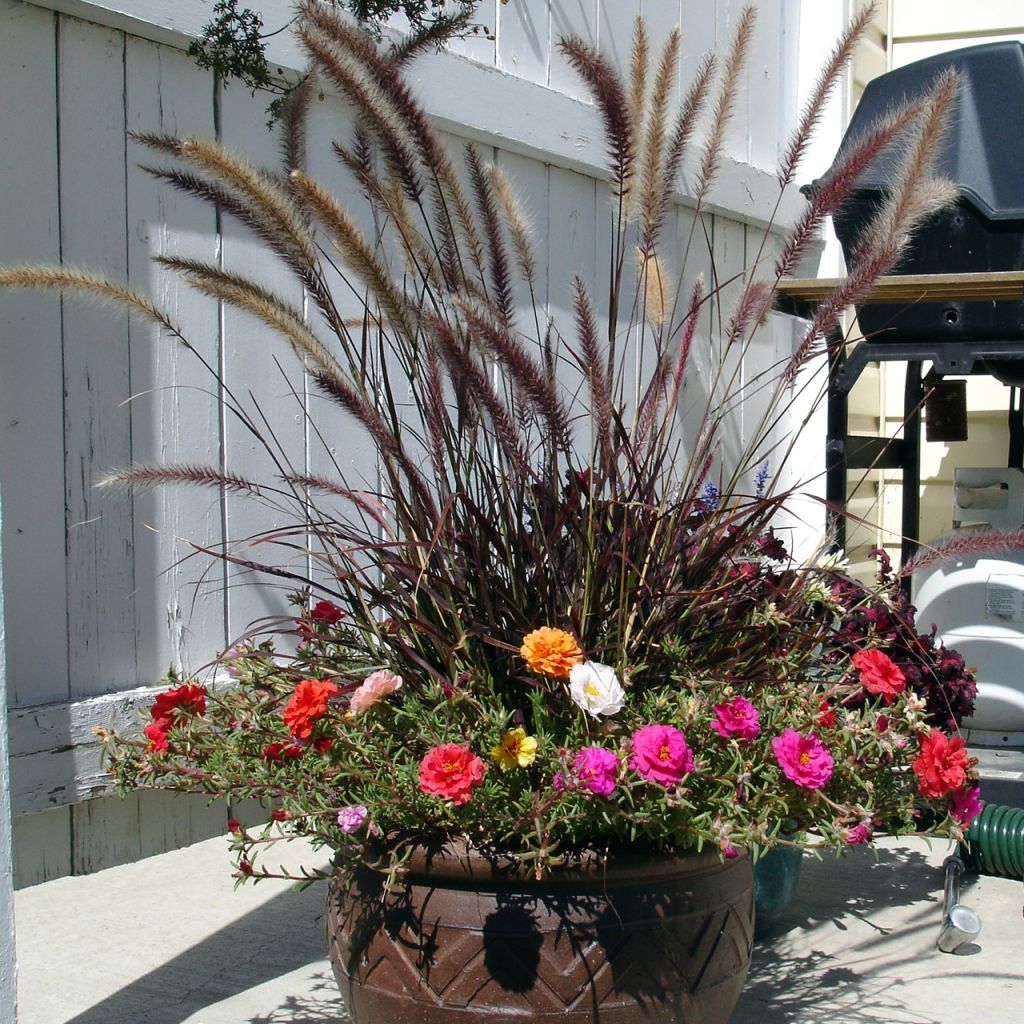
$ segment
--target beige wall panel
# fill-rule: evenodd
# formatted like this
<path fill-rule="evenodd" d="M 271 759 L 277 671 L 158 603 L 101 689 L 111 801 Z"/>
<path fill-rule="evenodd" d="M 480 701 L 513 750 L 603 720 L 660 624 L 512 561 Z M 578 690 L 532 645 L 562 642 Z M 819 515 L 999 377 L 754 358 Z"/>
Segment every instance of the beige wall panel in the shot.
<path fill-rule="evenodd" d="M 909 41 L 894 40 L 892 60 L 893 68 L 900 68 L 916 61 L 949 51 L 960 49 L 964 47 L 1009 40 L 1024 41 L 1024 25 L 1009 34 L 988 34 L 975 37 L 944 38 Z"/>
<path fill-rule="evenodd" d="M 907 36 L 966 35 L 973 33 L 1024 27 L 1024 8 L 1019 0 L 986 0 L 982 3 L 965 3 L 961 0 L 893 0 L 893 34 L 896 39 Z"/>

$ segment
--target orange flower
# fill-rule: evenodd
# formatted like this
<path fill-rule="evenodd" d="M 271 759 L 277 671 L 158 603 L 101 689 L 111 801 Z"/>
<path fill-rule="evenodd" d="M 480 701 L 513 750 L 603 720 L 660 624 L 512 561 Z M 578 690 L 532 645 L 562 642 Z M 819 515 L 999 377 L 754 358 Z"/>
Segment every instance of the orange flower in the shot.
<path fill-rule="evenodd" d="M 325 713 L 329 698 L 339 693 L 338 687 L 330 681 L 304 680 L 297 685 L 289 702 L 284 711 L 284 720 L 294 737 L 300 740 L 308 740 L 311 736 L 314 721 Z"/>
<path fill-rule="evenodd" d="M 571 634 L 563 630 L 549 627 L 542 627 L 528 634 L 524 639 L 521 649 L 521 654 L 532 671 L 557 678 L 567 678 L 573 666 L 583 660 L 582 652 Z"/>

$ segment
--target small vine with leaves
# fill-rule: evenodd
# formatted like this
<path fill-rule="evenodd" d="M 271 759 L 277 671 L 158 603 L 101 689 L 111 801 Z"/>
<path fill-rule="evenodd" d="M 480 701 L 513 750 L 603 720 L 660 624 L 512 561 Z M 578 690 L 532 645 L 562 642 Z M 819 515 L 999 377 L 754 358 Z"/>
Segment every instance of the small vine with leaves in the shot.
<path fill-rule="evenodd" d="M 265 41 L 287 29 L 290 24 L 266 33 L 260 14 L 247 7 L 239 8 L 239 0 L 217 0 L 213 10 L 213 19 L 203 27 L 200 37 L 189 44 L 188 53 L 200 68 L 210 70 L 226 84 L 233 79 L 240 81 L 253 92 L 264 90 L 277 96 L 268 107 L 272 123 L 280 113 L 283 103 L 295 87 L 286 83 L 280 67 L 274 75 L 266 59 Z M 428 39 L 440 45 L 449 38 L 475 34 L 490 35 L 488 26 L 470 23 L 479 0 L 456 0 L 454 7 L 445 0 L 325 0 L 331 7 L 347 9 L 360 23 L 378 30 L 383 22 L 393 15 L 402 14 L 407 18 L 413 36 Z"/>

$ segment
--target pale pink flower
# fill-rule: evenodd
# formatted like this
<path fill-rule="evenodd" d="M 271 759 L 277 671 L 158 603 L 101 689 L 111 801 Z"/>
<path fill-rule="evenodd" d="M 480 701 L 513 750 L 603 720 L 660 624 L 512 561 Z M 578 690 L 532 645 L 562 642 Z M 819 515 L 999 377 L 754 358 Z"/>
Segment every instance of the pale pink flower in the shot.
<path fill-rule="evenodd" d="M 388 670 L 382 669 L 375 672 L 368 676 L 353 693 L 350 700 L 350 710 L 356 714 L 364 712 L 378 702 L 396 691 L 402 686 L 403 681 L 401 677 L 396 675 Z"/>
<path fill-rule="evenodd" d="M 772 739 L 772 746 L 776 759 L 786 776 L 799 787 L 814 790 L 822 788 L 830 780 L 834 766 L 834 759 L 826 748 L 816 736 L 803 737 L 790 727 L 780 735 Z"/>
<path fill-rule="evenodd" d="M 337 819 L 338 825 L 342 832 L 349 834 L 359 831 L 363 826 L 368 816 L 368 808 L 362 805 L 344 807 L 338 812 Z"/>

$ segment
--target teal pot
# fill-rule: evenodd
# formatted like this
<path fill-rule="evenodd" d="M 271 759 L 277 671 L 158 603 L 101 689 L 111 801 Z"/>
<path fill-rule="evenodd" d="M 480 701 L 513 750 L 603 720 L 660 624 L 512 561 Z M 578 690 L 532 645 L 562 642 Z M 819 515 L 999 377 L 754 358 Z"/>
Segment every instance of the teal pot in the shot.
<path fill-rule="evenodd" d="M 399 882 L 388 891 L 383 874 L 365 867 L 346 884 L 335 882 L 330 889 L 327 922 L 332 965 L 348 1011 L 356 1024 L 489 1024 L 556 1021 L 571 1024 L 727 1024 L 745 982 L 753 938 L 753 876 L 746 856 L 722 862 L 717 850 L 680 856 L 626 849 L 604 860 L 587 856 L 538 880 L 520 865 L 453 844 L 418 850 Z"/>
<path fill-rule="evenodd" d="M 776 846 L 762 853 L 753 869 L 755 908 L 755 938 L 761 938 L 768 933 L 792 901 L 799 880 L 803 849 L 799 847 Z"/>

